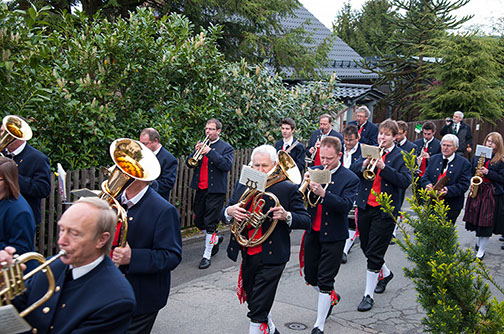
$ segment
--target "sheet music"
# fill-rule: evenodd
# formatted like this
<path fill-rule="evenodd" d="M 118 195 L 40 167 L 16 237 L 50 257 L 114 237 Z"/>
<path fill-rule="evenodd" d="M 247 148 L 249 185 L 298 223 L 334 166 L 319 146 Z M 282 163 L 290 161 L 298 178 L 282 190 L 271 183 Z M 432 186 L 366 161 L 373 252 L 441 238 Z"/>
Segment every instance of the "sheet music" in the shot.
<path fill-rule="evenodd" d="M 481 145 L 477 145 L 476 149 L 475 156 L 481 157 L 482 154 L 485 154 L 485 158 L 491 159 L 492 157 L 492 148 Z"/>
<path fill-rule="evenodd" d="M 261 192 L 265 191 L 267 179 L 268 175 L 260 171 L 256 170 L 249 166 L 243 165 L 240 178 L 239 183 L 245 185 L 250 188 L 254 188 Z"/>
<path fill-rule="evenodd" d="M 65 203 L 67 199 L 66 192 L 66 176 L 67 174 L 60 163 L 59 164 L 58 162 L 57 167 L 58 187 L 60 195 L 61 195 L 63 202 L 64 203 Z"/>
<path fill-rule="evenodd" d="M 28 331 L 32 328 L 24 319 L 19 316 L 19 314 L 13 305 L 6 305 L 0 307 L 0 334 L 15 334 L 24 332 Z"/>
<path fill-rule="evenodd" d="M 372 159 L 379 159 L 380 157 L 380 149 L 378 146 L 374 146 L 363 144 L 361 144 L 361 155 L 363 158 L 367 158 L 369 157 Z"/>
<path fill-rule="evenodd" d="M 312 181 L 319 184 L 327 184 L 331 182 L 331 174 L 330 170 L 326 169 L 322 170 L 316 169 L 308 169 L 308 173 L 310 178 L 310 181 Z"/>

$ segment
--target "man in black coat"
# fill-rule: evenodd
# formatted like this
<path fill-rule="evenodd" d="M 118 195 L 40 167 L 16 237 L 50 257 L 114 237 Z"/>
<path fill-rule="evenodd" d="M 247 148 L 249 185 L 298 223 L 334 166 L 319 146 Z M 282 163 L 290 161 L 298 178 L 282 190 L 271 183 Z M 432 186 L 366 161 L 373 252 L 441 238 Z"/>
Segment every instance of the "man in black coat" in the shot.
<path fill-rule="evenodd" d="M 306 147 L 306 156 L 309 162 L 309 166 L 313 166 L 320 165 L 320 158 L 318 150 L 320 143 L 322 139 L 328 136 L 333 136 L 338 138 L 343 142 L 343 138 L 341 134 L 332 128 L 333 117 L 328 114 L 324 114 L 319 117 L 319 129 L 314 131 L 311 135 Z"/>
<path fill-rule="evenodd" d="M 322 140 L 320 148 L 320 154 L 322 165 L 314 168 L 320 169 L 325 168 L 331 171 L 331 181 L 327 186 L 311 181 L 309 186 L 311 190 L 312 203 L 316 202 L 316 197 L 320 198 L 319 204 L 308 208 L 312 221 L 312 228 L 304 235 L 304 250 L 305 278 L 307 283 L 319 291 L 318 297 L 317 318 L 311 334 L 323 334 L 325 322 L 335 304 L 339 302 L 339 296 L 334 290 L 334 283 L 342 258 L 346 239 L 348 238 L 348 214 L 354 203 L 360 182 L 358 177 L 351 171 L 340 164 L 341 152 L 341 143 L 337 137 L 327 137 Z M 305 180 L 309 180 L 309 175 L 305 175 Z"/>
<path fill-rule="evenodd" d="M 355 112 L 356 116 L 356 120 L 348 122 L 348 125 L 352 124 L 357 126 L 359 131 L 360 139 L 360 143 L 371 145 L 378 145 L 378 138 L 377 140 L 378 132 L 378 127 L 373 123 L 368 121 L 369 117 L 370 117 L 370 113 L 369 109 L 365 106 L 359 106 Z"/>
<path fill-rule="evenodd" d="M 150 186 L 159 193 L 162 197 L 168 201 L 170 201 L 170 193 L 174 186 L 177 174 L 178 162 L 176 158 L 167 150 L 161 145 L 159 132 L 153 128 L 145 128 L 140 135 L 140 142 L 152 151 L 154 152 L 161 166 L 161 172 L 159 176 Z"/>
<path fill-rule="evenodd" d="M 253 247 L 243 247 L 237 241 L 236 236 L 232 235 L 227 251 L 230 259 L 236 261 L 239 253 L 241 252 L 243 261 L 241 271 L 242 282 L 238 282 L 240 287 L 242 283 L 243 289 L 240 289 L 240 301 L 247 301 L 249 311 L 247 315 L 250 319 L 249 333 L 254 334 L 264 333 L 268 329 L 267 333 L 278 333 L 270 316 L 270 311 L 274 301 L 276 292 L 281 275 L 290 256 L 290 229 L 308 229 L 310 225 L 310 218 L 306 210 L 297 186 L 286 179 L 268 187 L 265 191 L 273 193 L 278 199 L 281 205 L 270 210 L 271 217 L 267 218 L 254 236 L 252 236 L 254 229 L 245 228 L 241 234 L 245 238 L 249 240 L 255 240 L 264 234 L 270 229 L 273 219 L 279 221 L 269 237 L 260 245 Z M 249 206 L 241 207 L 239 204 L 241 195 L 247 190 L 247 186 L 237 183 L 227 206 L 222 211 L 222 220 L 229 222 L 233 219 L 240 221 L 249 216 L 249 210 L 253 210 Z M 252 157 L 252 168 L 268 174 L 277 164 L 277 156 L 275 148 L 269 145 L 263 145 L 253 150 Z M 272 202 L 268 200 L 266 206 Z"/>
<path fill-rule="evenodd" d="M 407 139 L 408 128 L 408 124 L 406 122 L 402 121 L 397 121 L 397 123 L 399 130 L 396 142 L 397 142 L 397 146 L 404 151 L 410 153 L 414 149 L 413 153 L 415 154 L 417 149 L 417 146 L 413 143 Z"/>
<path fill-rule="evenodd" d="M 471 127 L 463 121 L 464 115 L 461 111 L 456 111 L 453 116 L 453 119 L 447 118 L 445 120 L 445 125 L 441 128 L 440 133 L 443 136 L 447 134 L 452 134 L 456 135 L 459 140 L 459 146 L 457 149 L 456 154 L 463 156 L 467 152 L 469 155 L 472 151 L 473 139 Z"/>
<path fill-rule="evenodd" d="M 433 122 L 427 121 L 422 126 L 422 132 L 423 138 L 414 141 L 414 143 L 417 147 L 416 154 L 417 152 L 417 162 L 420 172 L 419 177 L 423 176 L 428 165 L 431 156 L 437 154 L 441 153 L 441 148 L 440 141 L 434 137 L 436 132 L 436 127 Z"/>
<path fill-rule="evenodd" d="M 289 118 L 284 118 L 281 123 L 281 130 L 283 138 L 275 143 L 275 149 L 278 151 L 282 150 L 287 152 L 295 162 L 301 174 L 303 173 L 305 165 L 305 150 L 303 145 L 293 137 L 293 132 L 295 131 L 296 125 L 293 119 Z"/>

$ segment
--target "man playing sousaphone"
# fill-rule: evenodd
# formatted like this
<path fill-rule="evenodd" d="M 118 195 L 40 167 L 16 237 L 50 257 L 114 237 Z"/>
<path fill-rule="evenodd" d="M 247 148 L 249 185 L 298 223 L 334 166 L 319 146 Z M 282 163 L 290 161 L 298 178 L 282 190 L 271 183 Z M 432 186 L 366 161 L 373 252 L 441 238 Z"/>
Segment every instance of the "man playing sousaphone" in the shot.
<path fill-rule="evenodd" d="M 307 196 L 320 198 L 317 204 L 308 208 L 312 222 L 311 229 L 306 232 L 303 238 L 304 251 L 305 277 L 307 284 L 313 286 L 318 293 L 317 319 L 311 334 L 323 334 L 326 318 L 330 315 L 332 307 L 339 301 L 339 295 L 335 293 L 334 288 L 335 278 L 339 270 L 346 239 L 348 238 L 348 213 L 353 205 L 360 182 L 357 176 L 351 171 L 340 164 L 341 155 L 341 143 L 338 138 L 329 136 L 323 139 L 320 146 L 320 159 L 325 171 L 330 172 L 330 181 L 325 185 L 316 182 L 315 179 L 311 180 L 308 172 L 305 176 L 305 182 L 311 181 L 309 185 L 311 192 Z M 308 202 L 316 203 L 318 199 L 312 199 Z M 322 169 L 322 166 L 317 166 L 316 169 Z"/>
<path fill-rule="evenodd" d="M 239 282 L 239 297 L 241 302 L 247 301 L 249 310 L 247 315 L 250 319 L 249 333 L 278 333 L 271 319 L 270 312 L 281 275 L 290 256 L 290 229 L 307 229 L 310 225 L 310 219 L 296 185 L 286 180 L 282 180 L 266 188 L 267 192 L 271 193 L 277 197 L 280 205 L 270 209 L 262 225 L 258 230 L 246 228 L 240 235 L 247 239 L 255 233 L 253 239 L 260 238 L 262 234 L 267 233 L 274 220 L 278 220 L 275 228 L 265 242 L 254 247 L 244 247 L 239 244 L 236 236 L 232 235 L 227 251 L 229 258 L 236 262 L 240 250 L 243 258 Z M 248 190 L 247 186 L 237 183 L 227 206 L 222 210 L 222 219 L 229 222 L 233 219 L 240 222 L 250 216 L 250 203 L 240 205 L 242 194 Z M 277 154 L 275 148 L 269 145 L 263 145 L 254 149 L 251 159 L 253 169 L 265 173 L 275 171 L 278 163 Z M 263 212 L 268 211 L 267 207 Z"/>

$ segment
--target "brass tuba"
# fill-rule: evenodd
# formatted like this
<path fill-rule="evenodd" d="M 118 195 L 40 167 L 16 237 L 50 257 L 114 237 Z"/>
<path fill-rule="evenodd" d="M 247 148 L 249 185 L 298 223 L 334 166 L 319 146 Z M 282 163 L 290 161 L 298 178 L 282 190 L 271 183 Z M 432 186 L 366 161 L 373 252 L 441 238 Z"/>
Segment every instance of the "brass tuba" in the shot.
<path fill-rule="evenodd" d="M 0 285 L 0 306 L 10 304 L 13 299 L 26 291 L 25 285 L 25 281 L 39 271 L 43 271 L 46 275 L 48 282 L 48 290 L 45 295 L 21 312 L 19 316 L 24 317 L 51 298 L 55 290 L 55 278 L 49 266 L 50 264 L 60 257 L 66 255 L 66 251 L 61 250 L 58 254 L 47 261 L 42 254 L 34 252 L 30 252 L 20 255 L 15 255 L 12 264 L 2 263 L 3 269 L 2 268 L 3 281 Z M 38 261 L 41 265 L 24 275 L 20 265 L 30 260 L 34 260 Z"/>
<path fill-rule="evenodd" d="M 22 118 L 18 116 L 14 115 L 8 115 L 3 118 L 2 125 L 4 129 L 0 136 L 0 152 L 4 150 L 8 146 L 15 140 L 22 140 L 26 141 L 32 138 L 32 131 L 30 127 L 26 121 Z"/>
<path fill-rule="evenodd" d="M 198 167 L 197 166 L 199 162 L 203 157 L 203 156 L 202 152 L 205 146 L 208 146 L 209 142 L 210 142 L 209 137 L 208 135 L 202 143 L 202 146 L 194 153 L 193 157 L 189 158 L 187 162 L 189 167 L 192 168 Z"/>
<path fill-rule="evenodd" d="M 251 211 L 246 219 L 241 221 L 233 220 L 231 227 L 231 233 L 235 236 L 237 241 L 241 246 L 248 247 L 254 247 L 261 244 L 270 236 L 277 224 L 278 220 L 273 220 L 267 231 L 260 237 L 255 239 L 257 232 L 267 218 L 270 208 L 263 214 L 266 201 L 263 197 L 269 197 L 271 201 L 275 203 L 274 207 L 281 206 L 278 199 L 272 192 L 263 192 L 259 191 L 253 187 L 250 186 L 242 195 L 239 203 L 240 207 L 245 207 L 251 201 Z M 287 179 L 296 184 L 301 183 L 301 175 L 293 159 L 284 151 L 278 151 L 278 164 L 269 172 L 266 184 L 266 188 Z M 241 233 L 249 226 L 254 229 L 252 235 L 248 239 Z"/>
<path fill-rule="evenodd" d="M 475 175 L 471 178 L 470 183 L 470 192 L 469 196 L 474 199 L 477 195 L 479 186 L 480 186 L 483 181 L 482 176 L 479 171 L 479 170 L 483 165 L 485 162 L 485 154 L 482 154 L 479 159 L 478 162 Z"/>
<path fill-rule="evenodd" d="M 101 188 L 102 192 L 99 194 L 99 198 L 106 200 L 112 208 L 116 210 L 118 215 L 118 224 L 121 223 L 120 232 L 117 241 L 117 246 L 124 247 L 126 244 L 128 225 L 126 211 L 117 200 L 116 197 L 122 194 L 125 189 L 136 179 L 144 181 L 153 181 L 159 176 L 161 168 L 158 160 L 154 153 L 139 141 L 125 138 L 115 140 L 111 145 L 109 149 L 110 155 L 115 165 L 108 170 L 109 178 L 101 184 Z"/>

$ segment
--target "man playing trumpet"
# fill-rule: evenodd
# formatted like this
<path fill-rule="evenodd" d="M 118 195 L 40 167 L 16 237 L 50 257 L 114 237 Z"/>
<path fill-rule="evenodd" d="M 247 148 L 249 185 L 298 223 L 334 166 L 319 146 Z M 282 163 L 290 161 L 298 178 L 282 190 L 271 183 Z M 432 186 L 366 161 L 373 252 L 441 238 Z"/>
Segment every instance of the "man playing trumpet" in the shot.
<path fill-rule="evenodd" d="M 359 312 L 369 311 L 374 305 L 374 293 L 383 293 L 388 283 L 394 276 L 385 264 L 384 257 L 391 239 L 395 224 L 393 217 L 382 211 L 376 195 L 385 192 L 391 196 L 392 204 L 395 208 L 393 215 L 397 218 L 400 205 L 400 189 L 405 190 L 411 182 L 411 175 L 405 164 L 401 149 L 394 144 L 398 134 L 398 126 L 395 121 L 388 119 L 380 123 L 378 138 L 383 155 L 375 162 L 364 156 L 351 166 L 351 170 L 355 172 L 361 180 L 357 198 L 358 212 L 358 223 L 361 243 L 361 247 L 367 259 L 367 267 L 366 286 L 364 296 L 358 307 Z M 374 178 L 365 178 L 369 164 L 375 165 Z M 382 279 L 378 279 L 382 271 Z"/>
<path fill-rule="evenodd" d="M 196 190 L 193 203 L 193 209 L 195 217 L 194 223 L 205 235 L 205 247 L 202 260 L 200 262 L 199 269 L 205 269 L 209 267 L 211 263 L 211 257 L 217 253 L 219 245 L 223 240 L 223 236 L 217 237 L 216 232 L 219 221 L 219 215 L 225 201 L 227 189 L 227 181 L 228 173 L 231 169 L 233 162 L 234 152 L 233 148 L 219 137 L 222 127 L 222 123 L 216 119 L 211 119 L 206 122 L 205 133 L 208 138 L 208 145 L 198 142 L 195 147 L 195 151 L 186 159 L 186 164 L 191 167 L 188 163 L 197 152 L 201 159 L 197 164 L 195 169 L 190 187 Z"/>
<path fill-rule="evenodd" d="M 348 213 L 353 205 L 360 182 L 355 174 L 340 164 L 341 152 L 341 143 L 338 138 L 329 136 L 323 139 L 320 146 L 320 159 L 322 164 L 331 174 L 331 181 L 327 186 L 311 181 L 309 185 L 311 192 L 309 196 L 321 197 L 318 205 L 308 208 L 311 217 L 312 225 L 303 238 L 304 242 L 304 270 L 306 282 L 315 288 L 318 293 L 317 319 L 311 334 L 317 334 L 323 333 L 326 318 L 330 315 L 333 306 L 339 301 L 339 297 L 334 290 L 334 282 L 341 263 L 345 242 L 348 237 Z M 308 172 L 305 176 L 305 182 L 309 181 Z M 323 167 L 318 165 L 317 170 Z"/>

